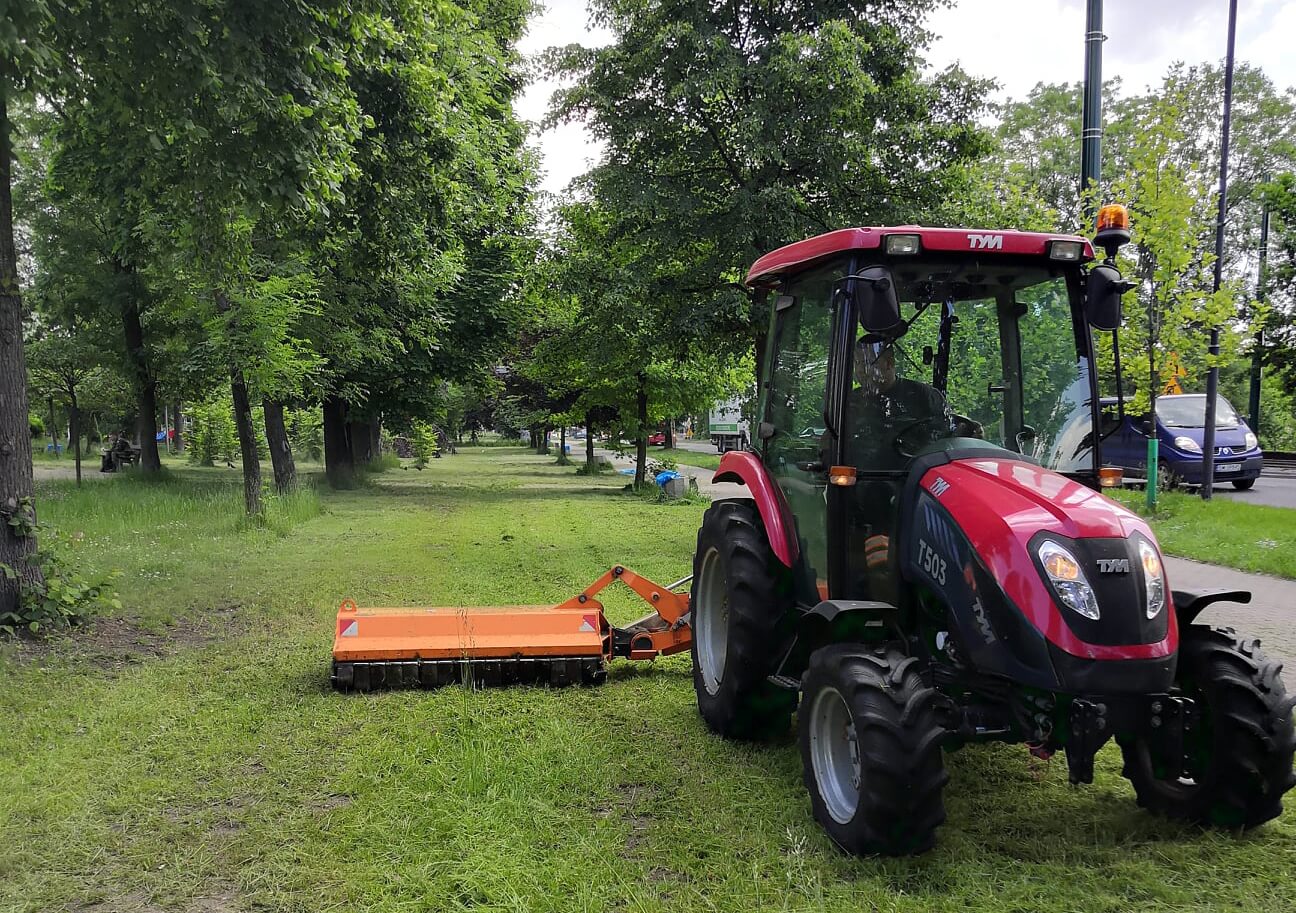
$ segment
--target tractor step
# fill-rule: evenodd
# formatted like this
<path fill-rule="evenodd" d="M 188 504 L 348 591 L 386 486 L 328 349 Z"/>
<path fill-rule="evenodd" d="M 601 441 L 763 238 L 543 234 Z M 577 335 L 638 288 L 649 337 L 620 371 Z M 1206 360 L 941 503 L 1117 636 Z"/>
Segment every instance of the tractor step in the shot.
<path fill-rule="evenodd" d="M 499 659 L 354 661 L 333 662 L 331 681 L 336 690 L 361 692 L 402 687 L 436 688 L 453 683 L 474 686 L 545 685 L 555 687 L 602 684 L 606 677 L 606 668 L 602 657 L 579 656 Z"/>

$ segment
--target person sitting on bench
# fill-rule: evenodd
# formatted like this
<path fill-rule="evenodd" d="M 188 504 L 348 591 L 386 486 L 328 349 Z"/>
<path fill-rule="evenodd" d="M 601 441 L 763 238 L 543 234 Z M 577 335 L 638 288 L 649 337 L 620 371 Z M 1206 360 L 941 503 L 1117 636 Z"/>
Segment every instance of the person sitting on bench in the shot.
<path fill-rule="evenodd" d="M 112 433 L 109 437 L 109 444 L 103 451 L 100 472 L 117 472 L 123 464 L 131 462 L 133 458 L 133 449 L 127 437 L 123 434 Z"/>

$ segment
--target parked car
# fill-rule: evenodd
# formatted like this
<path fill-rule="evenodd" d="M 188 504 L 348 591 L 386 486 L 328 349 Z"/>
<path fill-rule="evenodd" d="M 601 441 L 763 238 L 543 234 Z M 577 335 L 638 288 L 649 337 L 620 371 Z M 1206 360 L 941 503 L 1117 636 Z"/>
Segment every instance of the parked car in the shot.
<path fill-rule="evenodd" d="M 1202 444 L 1204 435 L 1206 398 L 1204 394 L 1177 394 L 1158 397 L 1156 408 L 1156 430 L 1159 450 L 1158 471 L 1163 486 L 1200 485 L 1203 474 Z M 1238 490 L 1250 489 L 1262 472 L 1263 458 L 1256 436 L 1226 399 L 1219 395 L 1216 408 L 1215 477 L 1217 482 L 1229 482 Z M 1104 436 L 1103 457 L 1107 464 L 1120 466 L 1142 477 L 1146 471 L 1148 416 L 1127 413 L 1121 423 L 1114 417 L 1116 398 L 1103 398 L 1104 426 L 1119 425 Z"/>
<path fill-rule="evenodd" d="M 654 446 L 665 446 L 666 442 L 666 436 L 664 431 L 657 430 L 651 433 L 647 439 L 647 444 Z"/>

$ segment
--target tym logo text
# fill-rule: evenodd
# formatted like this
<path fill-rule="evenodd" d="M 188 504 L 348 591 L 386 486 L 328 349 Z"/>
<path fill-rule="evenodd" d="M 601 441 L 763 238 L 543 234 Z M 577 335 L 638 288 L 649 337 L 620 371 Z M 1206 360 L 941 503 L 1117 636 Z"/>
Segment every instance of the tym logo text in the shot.
<path fill-rule="evenodd" d="M 986 234 L 971 233 L 967 234 L 970 249 L 1002 250 L 1003 245 L 1003 235 L 997 234 Z"/>

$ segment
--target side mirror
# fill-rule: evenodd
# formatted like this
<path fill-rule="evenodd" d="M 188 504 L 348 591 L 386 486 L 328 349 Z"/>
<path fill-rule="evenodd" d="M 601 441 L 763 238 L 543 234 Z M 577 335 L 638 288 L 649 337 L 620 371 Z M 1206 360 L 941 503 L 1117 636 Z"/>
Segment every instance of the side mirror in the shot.
<path fill-rule="evenodd" d="M 1134 283 L 1123 278 L 1116 267 L 1106 263 L 1095 265 L 1090 271 L 1087 280 L 1085 307 L 1086 319 L 1091 326 L 1100 330 L 1108 331 L 1118 329 L 1122 320 L 1121 296 L 1134 287 Z"/>
<path fill-rule="evenodd" d="M 847 279 L 849 292 L 853 298 L 860 325 L 867 333 L 885 336 L 903 325 L 894 282 L 890 270 L 883 266 L 872 266 Z"/>

